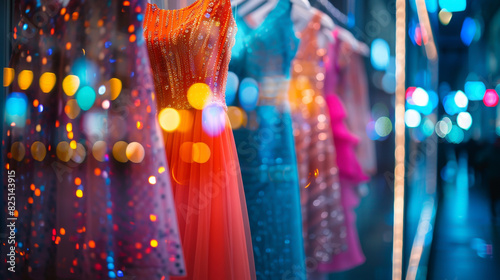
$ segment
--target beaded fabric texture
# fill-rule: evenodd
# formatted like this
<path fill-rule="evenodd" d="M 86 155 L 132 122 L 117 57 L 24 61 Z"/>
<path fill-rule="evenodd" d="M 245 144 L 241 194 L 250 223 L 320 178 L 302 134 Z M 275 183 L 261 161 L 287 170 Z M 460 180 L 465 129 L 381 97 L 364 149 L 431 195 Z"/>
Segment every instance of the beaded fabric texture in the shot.
<path fill-rule="evenodd" d="M 222 1 L 208 1 L 198 0 L 188 7 L 177 10 L 163 10 L 154 5 L 148 4 L 144 26 L 144 34 L 149 52 L 155 85 L 158 108 L 193 109 L 188 101 L 187 96 L 187 90 L 195 83 L 205 83 L 210 87 L 213 93 L 212 98 L 208 103 L 215 103 L 225 107 L 225 88 L 227 76 L 227 71 L 230 59 L 230 49 L 234 44 L 234 37 L 237 31 L 235 22 L 230 11 L 230 2 L 226 0 Z"/>
<path fill-rule="evenodd" d="M 236 28 L 229 0 L 199 0 L 188 7 L 178 10 L 161 10 L 155 5 L 148 5 L 145 16 L 145 37 L 148 48 L 156 90 L 156 98 L 160 112 L 175 111 L 178 117 L 178 126 L 171 130 L 165 129 L 165 148 L 170 171 L 185 259 L 187 276 L 182 279 L 239 280 L 255 279 L 250 230 L 240 169 L 235 144 L 228 117 L 225 111 L 225 91 L 228 67 Z M 212 93 L 206 101 L 205 96 L 191 95 L 201 83 L 204 88 L 209 87 Z M 175 118 L 167 118 L 166 123 L 173 123 Z M 203 106 L 191 105 L 203 103 Z"/>
<path fill-rule="evenodd" d="M 259 26 L 251 28 L 240 15 L 235 14 L 238 27 L 238 32 L 232 54 L 230 69 L 241 81 L 237 101 L 227 105 L 239 106 L 244 109 L 239 109 L 246 117 L 248 121 L 233 132 L 238 149 L 251 228 L 256 270 L 258 279 L 304 279 L 306 274 L 305 257 L 302 234 L 302 222 L 300 208 L 300 196 L 294 140 L 288 98 L 290 67 L 297 50 L 298 40 L 293 31 L 293 24 L 290 17 L 291 5 L 290 0 L 280 0 Z M 258 88 L 258 97 L 253 100 L 253 108 L 244 101 L 252 94 L 246 89 L 245 81 L 249 81 Z"/>
<path fill-rule="evenodd" d="M 301 43 L 296 57 L 293 63 L 293 68 L 290 95 L 300 182 L 305 246 L 309 267 L 314 267 L 319 263 L 330 262 L 333 256 L 347 249 L 345 220 L 341 199 L 341 193 L 337 160 L 337 156 L 332 133 L 329 113 L 323 92 L 325 75 L 324 58 L 327 50 L 318 48 L 317 41 L 318 32 L 321 27 L 321 13 L 316 13 L 300 34 Z M 317 273 L 316 269 L 308 269 L 308 279 L 322 278 Z"/>
<path fill-rule="evenodd" d="M 24 110 L 24 116 L 15 115 L 15 127 L 11 121 L 4 123 L 2 140 L 2 156 L 8 171 L 15 171 L 15 200 L 18 213 L 15 238 L 16 244 L 15 272 L 7 271 L 5 259 L 0 263 L 0 279 L 8 280 L 35 279 L 126 279 L 169 280 L 171 275 L 184 275 L 185 271 L 177 219 L 169 175 L 163 139 L 156 116 L 156 104 L 152 97 L 153 87 L 146 47 L 136 37 L 142 30 L 142 15 L 146 0 L 112 1 L 53 1 L 15 0 L 14 29 L 17 38 L 10 64 L 17 77 L 8 87 L 7 104 L 15 100 L 14 106 L 7 106 L 6 116 L 10 118 L 9 109 Z M 31 73 L 29 79 L 25 78 L 22 73 Z M 2 197 L 7 203 L 7 190 Z M 24 102 L 16 101 L 23 96 Z"/>

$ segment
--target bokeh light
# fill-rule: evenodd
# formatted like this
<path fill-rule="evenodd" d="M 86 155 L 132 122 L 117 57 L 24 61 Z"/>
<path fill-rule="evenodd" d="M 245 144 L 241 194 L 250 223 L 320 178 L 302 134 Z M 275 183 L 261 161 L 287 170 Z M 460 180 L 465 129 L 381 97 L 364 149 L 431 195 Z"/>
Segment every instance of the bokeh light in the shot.
<path fill-rule="evenodd" d="M 26 150 L 24 144 L 20 142 L 14 142 L 11 147 L 11 150 L 10 150 L 12 158 L 17 161 L 21 162 L 24 158 L 26 153 Z"/>
<path fill-rule="evenodd" d="M 28 105 L 28 101 L 27 96 L 23 93 L 17 92 L 13 92 L 8 95 L 5 106 L 6 117 L 7 123 L 14 123 L 18 126 L 24 126 L 26 122 L 26 118 Z"/>
<path fill-rule="evenodd" d="M 96 142 L 95 142 L 92 148 L 92 154 L 97 161 L 103 162 L 106 160 L 106 156 L 107 150 L 106 142 L 102 141 L 98 141 Z"/>
<path fill-rule="evenodd" d="M 33 72 L 29 70 L 24 70 L 20 72 L 18 76 L 18 84 L 21 90 L 26 90 L 31 86 L 33 79 Z"/>
<path fill-rule="evenodd" d="M 239 129 L 242 125 L 243 126 L 246 120 L 246 115 L 245 111 L 244 111 L 238 107 L 234 106 L 230 106 L 229 108 L 228 106 L 228 117 L 230 121 L 231 126 L 233 130 Z"/>
<path fill-rule="evenodd" d="M 443 119 L 437 122 L 435 130 L 436 133 L 439 137 L 444 138 L 450 133 L 452 128 L 452 124 L 451 120 L 447 117 L 444 117 Z"/>
<path fill-rule="evenodd" d="M 126 150 L 128 146 L 128 143 L 123 141 L 119 141 L 115 143 L 112 149 L 112 153 L 114 158 L 119 162 L 125 163 L 128 162 L 127 153 L 126 155 Z"/>
<path fill-rule="evenodd" d="M 179 151 L 180 156 L 181 160 L 187 163 L 192 163 L 193 161 L 193 147 L 194 143 L 192 142 L 185 142 L 181 144 Z"/>
<path fill-rule="evenodd" d="M 439 6 L 443 9 L 445 9 L 449 11 L 450 12 L 458 12 L 465 11 L 465 10 L 467 6 L 467 1 L 465 0 L 439 0 Z"/>
<path fill-rule="evenodd" d="M 84 86 L 79 90 L 78 91 L 76 95 L 76 99 L 79 106 L 83 111 L 87 111 L 93 106 L 96 99 L 96 94 L 93 88 L 92 88 L 88 86 Z"/>
<path fill-rule="evenodd" d="M 170 132 L 174 131 L 178 128 L 181 121 L 180 115 L 178 111 L 172 108 L 164 108 L 159 114 L 159 123 L 163 130 Z"/>
<path fill-rule="evenodd" d="M 386 70 L 389 64 L 390 53 L 390 49 L 389 45 L 385 40 L 378 38 L 374 40 L 373 41 L 371 45 L 371 53 L 370 57 L 371 63 L 374 68 L 375 69 L 381 71 Z"/>
<path fill-rule="evenodd" d="M 73 153 L 71 158 L 74 162 L 78 163 L 82 163 L 85 160 L 87 152 L 83 144 L 79 143 L 77 143 L 76 146 L 76 148 L 74 148 Z"/>
<path fill-rule="evenodd" d="M 433 121 L 427 117 L 426 117 L 422 123 L 421 128 L 422 129 L 422 133 L 427 137 L 431 136 L 433 134 L 435 126 Z"/>
<path fill-rule="evenodd" d="M 12 92 L 8 97 L 6 103 L 6 113 L 11 116 L 23 116 L 25 115 L 27 110 L 28 102 L 27 96 L 23 93 L 16 92 Z"/>
<path fill-rule="evenodd" d="M 39 80 L 39 85 L 43 93 L 49 93 L 54 88 L 56 81 L 56 76 L 55 74 L 50 72 L 45 72 L 47 73 L 42 74 Z"/>
<path fill-rule="evenodd" d="M 462 112 L 458 114 L 457 119 L 457 123 L 459 127 L 465 130 L 469 130 L 472 125 L 472 121 L 473 122 L 471 114 L 468 112 Z"/>
<path fill-rule="evenodd" d="M 120 94 L 122 90 L 122 81 L 116 78 L 112 78 L 109 82 L 111 94 L 111 100 L 115 100 Z"/>
<path fill-rule="evenodd" d="M 427 105 L 429 101 L 429 96 L 428 94 L 423 88 L 417 87 L 413 93 L 412 96 L 413 103 L 418 106 L 420 106 L 422 107 Z"/>
<path fill-rule="evenodd" d="M 143 160 L 145 156 L 145 150 L 143 146 L 139 143 L 137 142 L 133 142 L 129 144 L 128 145 L 126 151 L 126 155 L 129 160 L 134 163 L 141 163 Z"/>
<path fill-rule="evenodd" d="M 461 33 L 460 36 L 462 41 L 466 46 L 470 46 L 470 45 L 474 39 L 477 30 L 476 23 L 473 19 L 472 19 L 468 17 L 464 20 L 462 27 Z"/>
<path fill-rule="evenodd" d="M 80 85 L 80 80 L 78 76 L 72 75 L 67 75 L 63 80 L 62 86 L 64 91 L 66 95 L 71 96 L 73 96 L 77 91 Z"/>
<path fill-rule="evenodd" d="M 81 111 L 81 110 L 76 100 L 74 99 L 70 99 L 66 104 L 64 110 L 66 114 L 70 119 L 74 119 L 78 116 Z"/>
<path fill-rule="evenodd" d="M 228 73 L 227 80 L 225 97 L 227 106 L 232 105 L 236 98 L 236 94 L 239 86 L 239 80 L 238 76 L 234 73 L 230 71 Z"/>
<path fill-rule="evenodd" d="M 73 154 L 73 149 L 71 148 L 69 143 L 65 141 L 61 141 L 57 146 L 56 151 L 57 156 L 60 160 L 64 162 L 68 162 L 71 158 Z"/>
<path fill-rule="evenodd" d="M 193 160 L 194 162 L 202 164 L 208 162 L 209 158 L 210 160 L 211 153 L 210 149 L 208 145 L 202 142 L 199 142 L 192 145 L 192 154 Z"/>
<path fill-rule="evenodd" d="M 371 140 L 380 140 L 380 136 L 377 133 L 375 129 L 375 121 L 371 121 L 367 124 L 366 128 L 366 132 L 368 136 Z"/>
<path fill-rule="evenodd" d="M 451 130 L 449 134 L 446 136 L 446 140 L 448 140 L 448 142 L 455 144 L 460 144 L 464 139 L 464 135 L 465 137 L 463 130 L 456 125 L 453 125 Z"/>
<path fill-rule="evenodd" d="M 380 117 L 375 123 L 375 132 L 381 137 L 386 137 L 392 132 L 393 126 L 391 120 L 387 117 Z"/>
<path fill-rule="evenodd" d="M 447 10 L 446 9 L 442 9 L 439 13 L 439 15 L 438 16 L 441 23 L 446 26 L 447 25 L 449 24 L 452 18 L 453 14 Z"/>
<path fill-rule="evenodd" d="M 241 82 L 239 90 L 239 94 L 238 94 L 241 107 L 246 111 L 251 111 L 255 109 L 258 103 L 259 97 L 259 88 L 258 84 L 256 80 L 251 78 L 246 78 L 241 81 Z"/>
<path fill-rule="evenodd" d="M 187 98 L 190 105 L 194 108 L 199 110 L 203 110 L 208 103 L 212 98 L 212 92 L 210 88 L 207 84 L 201 83 L 196 83 L 190 87 L 187 94 Z"/>
<path fill-rule="evenodd" d="M 202 114 L 202 123 L 203 131 L 212 137 L 220 135 L 224 131 L 226 124 L 226 120 L 227 118 L 224 109 L 220 106 L 214 103 L 209 105 L 203 109 Z"/>
<path fill-rule="evenodd" d="M 31 154 L 34 159 L 38 161 L 43 161 L 46 155 L 46 149 L 45 145 L 42 142 L 36 141 L 31 145 Z"/>
<path fill-rule="evenodd" d="M 14 79 L 15 75 L 15 70 L 12 68 L 4 68 L 3 77 L 3 86 L 6 87 L 7 87 L 11 85 Z"/>
<path fill-rule="evenodd" d="M 499 97 L 496 91 L 492 89 L 487 89 L 489 90 L 486 90 L 483 100 L 484 104 L 488 107 L 494 107 L 498 104 L 499 100 Z"/>
<path fill-rule="evenodd" d="M 444 97 L 443 102 L 443 106 L 445 110 L 445 112 L 449 115 L 454 115 L 467 110 L 467 106 L 462 108 L 463 107 L 459 107 L 455 101 L 456 92 L 452 92 Z M 461 99 L 460 95 L 462 94 L 459 94 L 459 100 Z"/>
<path fill-rule="evenodd" d="M 392 73 L 385 73 L 382 79 L 382 89 L 387 93 L 391 94 L 395 93 L 396 83 L 396 78 L 394 74 Z"/>
<path fill-rule="evenodd" d="M 405 122 L 408 127 L 413 128 L 417 127 L 420 125 L 421 121 L 421 116 L 419 112 L 413 109 L 410 109 L 405 112 Z"/>
<path fill-rule="evenodd" d="M 480 81 L 468 81 L 465 83 L 464 90 L 465 88 L 465 93 L 469 99 L 469 100 L 474 101 L 478 101 L 483 100 L 484 95 L 486 90 L 486 87 L 484 83 Z"/>
<path fill-rule="evenodd" d="M 455 92 L 454 101 L 457 106 L 458 107 L 464 109 L 462 108 L 467 108 L 468 106 L 469 101 L 467 97 L 464 92 L 460 91 Z"/>

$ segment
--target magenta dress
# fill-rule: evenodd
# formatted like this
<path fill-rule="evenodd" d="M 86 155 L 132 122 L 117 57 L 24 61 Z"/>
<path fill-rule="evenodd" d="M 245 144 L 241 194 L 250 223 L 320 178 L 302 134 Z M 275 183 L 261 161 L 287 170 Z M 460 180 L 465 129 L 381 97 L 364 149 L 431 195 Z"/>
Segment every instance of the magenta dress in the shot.
<path fill-rule="evenodd" d="M 339 48 L 341 43 L 337 37 L 337 43 L 330 45 L 326 62 L 325 92 L 326 96 L 326 102 L 330 112 L 331 124 L 338 161 L 342 205 L 344 209 L 347 238 L 347 250 L 335 255 L 329 263 L 321 263 L 318 267 L 320 271 L 327 272 L 338 272 L 348 270 L 365 263 L 365 258 L 360 244 L 356 226 L 356 216 L 354 210 L 359 204 L 360 198 L 357 192 L 357 185 L 370 179 L 365 174 L 356 153 L 360 143 L 359 138 L 350 131 L 346 124 L 347 115 L 343 103 L 337 93 L 343 90 L 346 82 L 346 76 L 341 73 L 342 69 L 338 66 L 339 54 Z"/>

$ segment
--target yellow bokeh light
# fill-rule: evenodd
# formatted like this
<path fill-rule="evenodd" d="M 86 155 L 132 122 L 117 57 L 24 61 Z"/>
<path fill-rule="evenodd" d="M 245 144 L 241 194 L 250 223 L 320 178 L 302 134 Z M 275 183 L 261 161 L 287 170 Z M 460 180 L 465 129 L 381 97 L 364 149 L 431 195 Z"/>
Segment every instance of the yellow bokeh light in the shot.
<path fill-rule="evenodd" d="M 193 151 L 193 147 L 194 143 L 190 142 L 185 142 L 180 146 L 179 153 L 182 161 L 183 161 L 187 163 L 192 163 L 193 161 L 193 155 L 192 157 Z"/>
<path fill-rule="evenodd" d="M 82 143 L 76 143 L 76 148 L 74 148 L 72 157 L 71 158 L 74 162 L 78 163 L 82 163 L 86 157 L 86 150 Z"/>
<path fill-rule="evenodd" d="M 46 155 L 46 148 L 44 144 L 42 142 L 36 141 L 31 146 L 31 154 L 34 159 L 38 161 L 43 161 Z"/>
<path fill-rule="evenodd" d="M 128 160 L 126 153 L 126 148 L 127 150 L 128 143 L 127 143 L 123 141 L 120 141 L 115 143 L 112 150 L 113 156 L 118 162 L 126 163 Z"/>
<path fill-rule="evenodd" d="M 66 104 L 64 110 L 67 116 L 71 119 L 75 119 L 79 114 L 81 110 L 76 100 L 74 99 L 70 99 Z"/>
<path fill-rule="evenodd" d="M 122 89 L 122 81 L 116 78 L 112 78 L 109 82 L 110 83 L 111 99 L 111 100 L 115 100 L 120 94 Z"/>
<path fill-rule="evenodd" d="M 190 87 L 187 94 L 187 98 L 190 105 L 194 108 L 200 110 L 202 110 L 212 98 L 212 92 L 209 86 L 203 83 L 196 83 Z"/>
<path fill-rule="evenodd" d="M 77 144 L 75 140 L 73 140 L 70 142 L 70 146 L 73 150 L 77 148 Z"/>
<path fill-rule="evenodd" d="M 41 126 L 39 123 L 38 126 L 37 124 L 35 128 L 37 132 L 40 132 L 41 130 Z"/>
<path fill-rule="evenodd" d="M 201 164 L 206 163 L 210 159 L 211 153 L 210 149 L 208 145 L 202 142 L 197 143 L 193 144 L 192 153 L 192 157 L 193 161 Z"/>
<path fill-rule="evenodd" d="M 172 108 L 165 108 L 160 112 L 159 117 L 159 123 L 163 130 L 170 132 L 175 131 L 179 126 L 181 119 L 180 120 L 180 115 L 178 111 Z"/>
<path fill-rule="evenodd" d="M 29 70 L 24 70 L 20 72 L 18 78 L 18 83 L 21 90 L 26 90 L 31 86 L 33 79 L 33 72 Z"/>
<path fill-rule="evenodd" d="M 73 131 L 72 130 L 72 125 L 73 124 L 69 123 L 66 125 L 66 130 L 69 132 Z"/>
<path fill-rule="evenodd" d="M 136 142 L 131 142 L 133 143 L 128 144 L 126 151 L 126 155 L 129 160 L 134 163 L 138 163 L 142 162 L 145 156 L 145 152 L 144 148 L 140 143 Z"/>
<path fill-rule="evenodd" d="M 23 160 L 25 156 L 26 150 L 24 144 L 20 142 L 14 142 L 11 147 L 11 150 L 12 158 L 19 162 Z"/>
<path fill-rule="evenodd" d="M 56 75 L 53 73 L 47 72 L 43 74 L 42 74 L 39 80 L 39 85 L 42 91 L 42 92 L 47 93 L 51 92 L 53 89 L 55 85 L 56 81 Z"/>
<path fill-rule="evenodd" d="M 83 197 L 83 191 L 81 190 L 77 190 L 76 192 L 76 196 L 79 198 Z"/>
<path fill-rule="evenodd" d="M 154 222 L 157 220 L 157 216 L 152 214 L 150 215 L 150 219 L 153 223 Z"/>
<path fill-rule="evenodd" d="M 158 172 L 160 174 L 164 173 L 166 171 L 165 167 L 159 167 Z"/>
<path fill-rule="evenodd" d="M 230 106 L 227 113 L 229 118 L 232 129 L 238 129 L 243 125 L 245 124 L 246 118 L 246 114 L 243 110 L 239 108 L 234 106 Z"/>
<path fill-rule="evenodd" d="M 157 247 L 158 245 L 158 241 L 153 239 L 152 241 L 151 239 L 150 245 L 153 247 Z"/>
<path fill-rule="evenodd" d="M 446 26 L 447 25 L 449 24 L 452 18 L 453 14 L 445 9 L 443 9 L 439 12 L 438 16 L 441 23 Z"/>
<path fill-rule="evenodd" d="M 6 87 L 10 86 L 14 79 L 15 74 L 15 70 L 12 68 L 4 68 L 3 77 L 3 83 L 4 87 Z"/>
<path fill-rule="evenodd" d="M 63 141 L 57 145 L 56 152 L 57 156 L 60 160 L 64 162 L 68 162 L 73 154 L 73 149 L 71 149 L 69 142 Z"/>
<path fill-rule="evenodd" d="M 104 141 L 99 141 L 95 142 L 92 148 L 92 153 L 94 157 L 97 161 L 104 162 L 105 160 L 105 156 L 107 151 L 106 144 Z"/>
<path fill-rule="evenodd" d="M 64 91 L 66 95 L 71 96 L 75 95 L 80 85 L 80 80 L 78 76 L 73 75 L 69 75 L 65 77 L 62 84 L 63 90 Z"/>

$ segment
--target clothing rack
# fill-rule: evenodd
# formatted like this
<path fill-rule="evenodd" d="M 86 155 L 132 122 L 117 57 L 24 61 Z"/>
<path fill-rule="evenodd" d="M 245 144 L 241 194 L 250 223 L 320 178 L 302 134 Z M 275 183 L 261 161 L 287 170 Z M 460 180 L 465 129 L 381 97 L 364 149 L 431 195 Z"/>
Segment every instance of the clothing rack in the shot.
<path fill-rule="evenodd" d="M 369 56 L 370 50 L 368 46 L 363 42 L 356 39 L 352 33 L 345 29 L 337 26 L 338 34 L 338 38 L 350 44 L 353 50 L 359 54 L 365 56 Z M 339 22 L 346 26 L 348 22 L 348 16 L 343 13 L 331 3 L 327 0 L 318 0 L 314 2 L 321 4 L 329 13 L 332 16 Z"/>
<path fill-rule="evenodd" d="M 338 9 L 331 3 L 327 0 L 317 0 L 316 3 L 318 3 L 322 5 L 336 20 L 343 24 L 347 26 L 348 20 L 348 16 L 343 13 Z"/>

